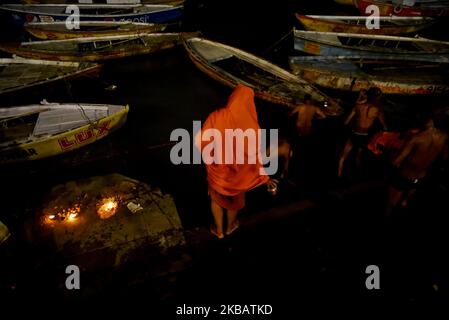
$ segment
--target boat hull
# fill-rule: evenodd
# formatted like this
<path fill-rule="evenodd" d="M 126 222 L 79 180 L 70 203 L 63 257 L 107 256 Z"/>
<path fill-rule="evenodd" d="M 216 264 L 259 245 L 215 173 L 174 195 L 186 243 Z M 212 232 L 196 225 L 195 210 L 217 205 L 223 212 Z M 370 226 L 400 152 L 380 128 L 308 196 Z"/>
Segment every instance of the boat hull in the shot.
<path fill-rule="evenodd" d="M 107 14 L 89 15 L 80 13 L 80 21 L 108 21 L 150 23 L 165 23 L 173 21 L 181 17 L 182 16 L 183 6 L 179 6 L 159 11 L 123 14 L 119 14 L 115 15 Z M 22 26 L 26 23 L 35 22 L 65 22 L 71 14 L 63 14 L 43 12 L 26 11 L 26 9 L 20 9 L 4 7 L 0 7 L 0 9 L 9 14 L 13 24 Z"/>
<path fill-rule="evenodd" d="M 386 35 L 395 35 L 415 33 L 432 25 L 432 22 L 424 23 L 419 23 L 407 25 L 391 25 L 385 24 L 380 21 L 380 29 L 368 29 L 365 24 L 348 24 L 343 22 L 333 21 L 323 19 L 313 18 L 305 15 L 295 14 L 297 18 L 307 31 L 333 32 L 337 32 L 350 33 L 363 34 Z"/>
<path fill-rule="evenodd" d="M 48 138 L 22 144 L 16 147 L 12 147 L 0 150 L 0 164 L 37 160 L 57 155 L 81 148 L 103 138 L 123 126 L 126 121 L 129 108 L 127 105 L 124 109 L 112 115 L 95 122 L 95 124 L 89 124 L 64 133 L 52 136 Z"/>
<path fill-rule="evenodd" d="M 16 70 L 12 70 L 10 74 L 6 67 L 2 70 L 0 82 L 0 94 L 9 94 L 19 92 L 26 89 L 35 88 L 42 85 L 47 85 L 62 80 L 69 80 L 84 76 L 94 76 L 98 74 L 101 69 L 102 65 L 98 64 L 90 64 L 86 63 L 82 64 L 78 67 L 55 66 L 50 64 L 54 61 L 44 61 L 44 66 L 40 69 L 41 60 L 35 60 L 28 64 L 24 61 L 20 62 L 15 59 L 0 59 L 0 64 L 7 67 L 9 64 L 3 64 L 2 60 L 15 61 L 12 65 L 16 64 L 20 64 L 22 67 Z M 25 79 L 21 81 L 21 74 L 25 74 Z"/>
<path fill-rule="evenodd" d="M 445 95 L 449 94 L 449 84 L 441 82 L 427 81 L 423 79 L 417 79 L 415 83 L 411 78 L 395 79 L 387 76 L 383 77 L 375 76 L 352 70 L 338 73 L 325 68 L 317 68 L 311 67 L 306 64 L 302 64 L 302 57 L 297 60 L 294 56 L 288 60 L 293 73 L 319 86 L 326 88 L 357 92 L 363 89 L 367 89 L 373 86 L 380 88 L 384 94 L 397 95 Z"/>
<path fill-rule="evenodd" d="M 242 84 L 253 88 L 256 97 L 272 103 L 283 105 L 289 107 L 295 107 L 294 97 L 276 92 L 276 90 L 264 89 L 254 84 L 241 79 L 225 71 L 218 69 L 212 65 L 206 60 L 192 49 L 187 38 L 184 42 L 184 45 L 188 53 L 190 58 L 197 68 L 215 80 L 229 87 L 233 88 L 240 84 Z M 329 115 L 334 116 L 341 115 L 343 110 L 337 103 L 313 87 L 307 82 L 284 70 L 276 66 L 272 65 L 273 70 L 279 75 L 282 75 L 291 80 L 286 80 L 286 83 L 299 93 L 301 90 L 301 86 L 306 86 L 314 101 L 321 103 L 327 102 L 329 105 L 324 111 Z M 258 67 L 264 64 L 268 64 L 268 62 L 244 52 L 241 52 L 244 55 L 248 55 L 250 60 L 256 61 Z M 240 52 L 241 51 L 225 45 L 217 44 L 229 50 L 235 50 L 237 56 Z"/>
<path fill-rule="evenodd" d="M 371 15 L 371 11 L 366 9 L 371 5 L 376 5 L 379 9 L 379 14 L 382 16 L 394 16 L 423 17 L 428 17 L 449 16 L 449 7 L 443 6 L 426 6 L 424 5 L 420 7 L 400 6 L 402 5 L 396 6 L 390 3 L 378 2 L 371 0 L 354 0 L 357 7 L 361 14 L 366 15 Z"/>
<path fill-rule="evenodd" d="M 354 3 L 354 1 L 352 0 L 334 0 L 337 4 L 344 5 L 353 5 Z"/>
<path fill-rule="evenodd" d="M 116 1 L 110 0 L 103 0 L 103 2 L 114 4 L 114 3 L 133 4 L 158 4 L 175 5 L 179 5 L 185 2 L 183 1 L 185 0 L 120 0 L 122 1 L 114 0 Z M 75 4 L 79 3 L 81 4 L 84 2 L 80 0 L 22 0 L 22 3 L 27 4 Z"/>
<path fill-rule="evenodd" d="M 27 32 L 36 38 L 43 40 L 58 40 L 79 38 L 90 37 L 96 37 L 130 35 L 141 33 L 161 32 L 165 29 L 166 25 L 162 24 L 152 24 L 137 26 L 131 29 L 123 29 L 95 31 L 90 31 L 68 30 L 63 28 L 58 30 L 57 28 L 53 29 L 43 28 L 38 25 L 32 25 L 25 24 L 25 28 Z"/>
<path fill-rule="evenodd" d="M 294 49 L 311 54 L 325 56 L 354 56 L 369 57 L 373 55 L 389 57 L 393 56 L 398 59 L 421 61 L 440 62 L 446 63 L 449 62 L 449 42 L 441 42 L 440 48 L 440 52 L 433 50 L 427 50 L 427 52 L 423 50 L 399 50 L 395 48 L 387 48 L 380 46 L 351 46 L 340 43 L 329 42 L 324 39 L 319 39 L 320 34 L 316 33 L 318 36 L 314 37 L 312 32 L 306 36 L 301 36 L 309 32 L 295 31 L 294 44 Z M 390 41 L 401 41 L 413 44 L 413 41 L 419 41 L 411 38 L 380 36 L 376 40 L 377 41 L 384 39 Z M 350 38 L 352 34 L 336 33 L 334 37 L 341 36 Z M 365 39 L 371 41 L 371 36 L 365 35 L 370 39 Z M 324 34 L 334 35 L 331 33 L 321 33 Z M 357 38 L 357 33 L 353 35 Z"/>
<path fill-rule="evenodd" d="M 33 48 L 29 46 L 23 46 L 19 44 L 1 44 L 0 49 L 11 54 L 16 55 L 20 57 L 32 59 L 39 59 L 57 61 L 92 62 L 96 62 L 115 59 L 125 58 L 133 56 L 149 54 L 159 51 L 173 48 L 180 43 L 179 34 L 174 34 L 163 33 L 161 34 L 149 34 L 156 40 L 148 45 L 139 44 L 135 44 L 119 47 L 112 47 L 108 50 L 99 50 L 83 51 L 77 50 L 61 51 L 45 49 Z M 94 41 L 100 42 L 109 39 L 100 37 Z M 122 41 L 130 41 L 134 39 L 140 39 L 137 37 L 132 37 Z M 82 38 L 89 42 L 92 38 Z M 37 45 L 41 45 L 45 42 L 36 42 Z M 71 41 L 71 39 L 66 40 L 54 40 L 57 41 Z"/>

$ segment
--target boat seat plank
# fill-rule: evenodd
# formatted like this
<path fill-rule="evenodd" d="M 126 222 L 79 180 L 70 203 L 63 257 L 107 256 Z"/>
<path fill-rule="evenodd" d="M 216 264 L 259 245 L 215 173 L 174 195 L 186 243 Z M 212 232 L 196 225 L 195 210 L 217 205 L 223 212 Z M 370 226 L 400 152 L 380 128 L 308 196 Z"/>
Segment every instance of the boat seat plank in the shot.
<path fill-rule="evenodd" d="M 233 54 L 224 48 L 212 47 L 206 44 L 204 44 L 200 42 L 196 42 L 193 46 L 195 50 L 200 55 L 205 59 L 210 62 L 215 62 L 226 59 L 230 58 L 234 55 Z"/>

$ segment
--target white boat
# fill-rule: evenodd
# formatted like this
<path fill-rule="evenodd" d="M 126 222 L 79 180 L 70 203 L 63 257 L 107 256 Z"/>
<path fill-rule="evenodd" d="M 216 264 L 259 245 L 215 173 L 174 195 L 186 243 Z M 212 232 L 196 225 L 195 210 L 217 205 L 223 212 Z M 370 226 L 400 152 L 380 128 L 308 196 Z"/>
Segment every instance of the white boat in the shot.
<path fill-rule="evenodd" d="M 318 105 L 324 108 L 325 112 L 329 115 L 340 115 L 343 111 L 336 101 L 316 88 L 307 81 L 267 61 L 242 50 L 220 43 L 201 38 L 193 37 L 184 40 L 184 45 L 192 61 L 199 69 L 207 74 L 212 78 L 230 87 L 234 87 L 240 84 L 250 87 L 254 90 L 256 96 L 267 101 L 290 107 L 295 107 L 297 98 L 303 98 L 306 94 L 310 94 L 313 101 Z"/>

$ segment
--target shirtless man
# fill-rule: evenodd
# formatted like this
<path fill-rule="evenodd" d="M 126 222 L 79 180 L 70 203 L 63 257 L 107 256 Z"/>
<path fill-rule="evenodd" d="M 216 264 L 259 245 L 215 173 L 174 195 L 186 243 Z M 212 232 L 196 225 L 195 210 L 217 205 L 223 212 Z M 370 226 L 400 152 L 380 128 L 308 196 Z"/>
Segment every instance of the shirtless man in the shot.
<path fill-rule="evenodd" d="M 439 156 L 443 155 L 446 160 L 448 156 L 448 141 L 449 137 L 447 132 L 443 131 L 443 127 L 438 120 L 429 120 L 426 124 L 425 130 L 415 135 L 408 140 L 392 164 L 399 169 L 391 187 L 389 188 L 387 205 L 384 213 L 389 216 L 402 199 L 401 205 L 403 209 L 407 206 L 408 202 L 415 192 L 419 183 L 426 175 L 427 171 L 430 166 Z"/>
<path fill-rule="evenodd" d="M 355 120 L 350 138 L 347 141 L 340 156 L 338 166 L 338 176 L 341 177 L 343 172 L 344 163 L 353 148 L 357 149 L 357 164 L 359 164 L 362 150 L 368 144 L 368 132 L 377 118 L 380 121 L 384 129 L 387 130 L 385 118 L 383 113 L 379 107 L 379 103 L 382 93 L 380 89 L 376 87 L 373 87 L 368 90 L 361 90 L 355 106 L 345 121 L 345 125 L 349 125 L 353 119 Z"/>
<path fill-rule="evenodd" d="M 296 115 L 296 127 L 298 135 L 302 137 L 309 136 L 311 132 L 312 128 L 312 122 L 316 115 L 320 120 L 326 117 L 325 113 L 318 107 L 313 104 L 311 100 L 311 95 L 307 93 L 304 97 L 304 102 L 297 105 L 290 114 L 290 116 Z"/>

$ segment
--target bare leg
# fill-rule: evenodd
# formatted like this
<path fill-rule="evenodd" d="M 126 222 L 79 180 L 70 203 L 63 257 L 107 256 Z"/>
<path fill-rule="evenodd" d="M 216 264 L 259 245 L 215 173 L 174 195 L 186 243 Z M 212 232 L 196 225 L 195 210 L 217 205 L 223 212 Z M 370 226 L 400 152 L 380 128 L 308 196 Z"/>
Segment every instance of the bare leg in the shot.
<path fill-rule="evenodd" d="M 392 187 L 390 187 L 388 191 L 388 198 L 385 210 L 385 214 L 386 216 L 390 216 L 397 205 L 401 199 L 403 195 L 403 192 L 396 189 Z"/>
<path fill-rule="evenodd" d="M 341 154 L 339 159 L 338 170 L 338 176 L 341 177 L 342 175 L 344 163 L 347 158 L 353 147 L 353 145 L 350 139 L 348 139 Z"/>
<path fill-rule="evenodd" d="M 401 206 L 404 210 L 408 205 L 408 203 L 415 193 L 416 191 L 416 189 L 415 189 L 408 191 L 404 198 L 402 202 L 401 201 Z"/>
<path fill-rule="evenodd" d="M 278 177 L 281 179 L 286 178 L 288 175 L 289 165 L 290 159 L 292 156 L 293 152 L 289 149 L 288 148 L 285 152 L 285 155 L 284 153 L 280 154 L 280 159 L 282 159 L 283 166 L 281 175 Z"/>
<path fill-rule="evenodd" d="M 284 172 L 283 176 L 286 177 L 288 176 L 289 164 L 290 160 L 293 155 L 293 151 L 289 148 L 288 150 L 288 154 L 286 155 L 285 162 Z"/>
<path fill-rule="evenodd" d="M 218 205 L 215 201 L 211 199 L 211 210 L 214 218 L 217 237 L 221 238 L 224 237 L 223 232 L 223 208 Z"/>
<path fill-rule="evenodd" d="M 361 163 L 363 148 L 359 147 L 357 151 L 356 162 L 356 167 L 359 168 Z"/>
<path fill-rule="evenodd" d="M 230 234 L 238 227 L 239 223 L 237 219 L 238 210 L 227 210 L 227 227 L 226 234 L 228 235 Z"/>

